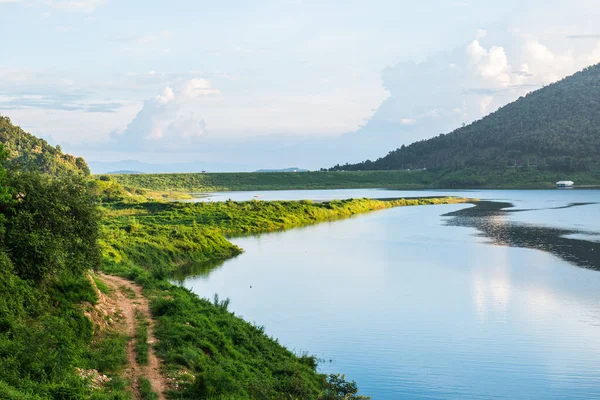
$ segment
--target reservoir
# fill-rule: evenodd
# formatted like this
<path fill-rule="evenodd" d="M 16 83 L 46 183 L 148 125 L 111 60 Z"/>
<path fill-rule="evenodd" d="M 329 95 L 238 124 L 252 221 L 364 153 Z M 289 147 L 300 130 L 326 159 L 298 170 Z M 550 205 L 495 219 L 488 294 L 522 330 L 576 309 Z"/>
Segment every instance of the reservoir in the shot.
<path fill-rule="evenodd" d="M 246 252 L 213 269 L 178 278 L 181 284 L 203 297 L 212 298 L 215 293 L 231 300 L 230 310 L 252 322 L 265 327 L 265 331 L 294 352 L 315 354 L 321 361 L 321 372 L 342 373 L 358 383 L 361 393 L 375 399 L 600 399 L 600 190 L 415 191 L 361 190 L 238 192 L 215 194 L 200 201 L 244 200 L 337 199 L 362 197 L 383 198 L 460 195 L 485 200 L 478 205 L 468 204 L 394 208 L 348 219 L 270 234 L 231 239 Z"/>

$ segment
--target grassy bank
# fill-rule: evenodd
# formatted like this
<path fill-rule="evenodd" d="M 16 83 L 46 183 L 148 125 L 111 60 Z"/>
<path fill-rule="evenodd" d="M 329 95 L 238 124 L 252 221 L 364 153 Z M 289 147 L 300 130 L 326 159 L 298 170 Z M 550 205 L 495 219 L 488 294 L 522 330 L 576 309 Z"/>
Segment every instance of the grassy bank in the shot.
<path fill-rule="evenodd" d="M 136 203 L 112 203 L 104 206 L 105 217 L 101 245 L 103 249 L 103 269 L 107 272 L 120 275 L 133 280 L 144 287 L 146 296 L 151 300 L 152 313 L 156 321 L 155 335 L 159 341 L 156 350 L 165 363 L 172 385 L 169 397 L 175 399 L 319 399 L 323 400 L 360 399 L 356 385 L 338 376 L 326 376 L 317 372 L 317 360 L 311 356 L 294 354 L 265 334 L 263 328 L 246 322 L 228 310 L 228 301 L 216 298 L 211 301 L 200 298 L 186 289 L 173 285 L 166 279 L 173 270 L 192 263 L 223 260 L 239 254 L 241 250 L 228 241 L 227 237 L 251 233 L 268 232 L 348 217 L 356 214 L 398 206 L 458 203 L 466 200 L 450 198 L 383 201 L 363 199 L 314 203 L 309 201 L 287 202 L 161 203 L 152 202 Z"/>
<path fill-rule="evenodd" d="M 225 237 L 253 233 L 269 232 L 348 217 L 357 214 L 399 206 L 459 203 L 465 199 L 449 198 L 403 199 L 388 201 L 360 199 L 314 203 L 310 201 L 288 201 L 266 202 L 261 201 L 239 202 L 229 201 L 221 203 L 162 203 L 154 202 L 132 203 L 110 203 L 104 207 L 105 216 L 101 243 L 105 260 L 115 264 L 129 264 L 143 267 L 152 271 L 157 276 L 166 277 L 172 269 L 185 264 L 224 260 L 239 254 L 242 250 L 229 242 Z"/>
<path fill-rule="evenodd" d="M 359 171 L 280 173 L 214 173 L 146 174 L 112 175 L 118 182 L 127 187 L 155 191 L 172 192 L 189 192 L 242 191 L 267 190 L 310 189 L 381 188 L 404 189 L 447 188 L 553 188 L 556 181 L 567 179 L 575 181 L 579 185 L 600 185 L 600 171 L 561 173 L 542 171 L 532 167 L 515 168 L 484 169 L 480 168 L 466 168 L 458 170 L 384 171 Z"/>

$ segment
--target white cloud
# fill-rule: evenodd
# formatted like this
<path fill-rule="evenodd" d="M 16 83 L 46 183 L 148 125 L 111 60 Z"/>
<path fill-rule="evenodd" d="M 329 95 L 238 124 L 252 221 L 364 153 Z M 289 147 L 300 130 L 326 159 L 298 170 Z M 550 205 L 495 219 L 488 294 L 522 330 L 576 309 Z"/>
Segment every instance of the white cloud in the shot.
<path fill-rule="evenodd" d="M 489 110 L 489 107 L 492 103 L 494 99 L 492 96 L 483 96 L 480 100 L 480 114 L 483 115 L 487 114 Z"/>
<path fill-rule="evenodd" d="M 452 130 L 480 118 L 531 91 L 554 82 L 600 61 L 600 40 L 575 41 L 566 39 L 567 44 L 577 42 L 578 47 L 564 47 L 559 43 L 518 32 L 486 33 L 479 31 L 469 43 L 448 53 L 439 53 L 420 63 L 404 62 L 383 71 L 383 82 L 390 95 L 375 112 L 372 117 L 353 137 L 361 140 L 353 147 L 360 148 L 362 154 L 372 149 L 367 155 L 373 157 L 395 147 Z"/>
<path fill-rule="evenodd" d="M 188 98 L 194 98 L 202 96 L 219 95 L 220 91 L 211 87 L 211 84 L 208 80 L 200 78 L 194 78 L 185 83 L 181 92 L 181 95 Z"/>
<path fill-rule="evenodd" d="M 483 47 L 478 40 L 474 40 L 467 46 L 466 51 L 470 59 L 470 67 L 474 69 L 479 76 L 484 79 L 489 81 L 495 87 L 505 88 L 511 84 L 511 75 L 512 67 L 509 63 L 504 48 L 499 46 L 493 46 L 488 50 Z"/>
<path fill-rule="evenodd" d="M 112 138 L 118 141 L 119 145 L 132 149 L 139 149 L 180 148 L 195 142 L 199 138 L 206 136 L 206 125 L 203 119 L 197 117 L 194 113 L 186 112 L 193 104 L 194 99 L 205 96 L 221 94 L 219 90 L 212 88 L 210 81 L 200 78 L 195 78 L 186 81 L 176 90 L 168 86 L 163 89 L 161 93 L 152 98 L 145 101 L 142 108 L 133 119 L 121 133 L 113 133 Z"/>
<path fill-rule="evenodd" d="M 172 88 L 170 87 L 165 87 L 162 93 L 156 96 L 154 99 L 158 104 L 166 104 L 170 102 L 175 99 L 175 94 Z"/>

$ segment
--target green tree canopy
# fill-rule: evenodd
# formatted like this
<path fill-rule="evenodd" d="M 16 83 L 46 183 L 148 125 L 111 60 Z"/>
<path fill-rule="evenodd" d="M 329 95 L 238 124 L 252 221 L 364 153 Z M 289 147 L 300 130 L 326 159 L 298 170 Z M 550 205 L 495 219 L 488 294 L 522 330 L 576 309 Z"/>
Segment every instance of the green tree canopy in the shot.
<path fill-rule="evenodd" d="M 8 180 L 9 186 L 14 187 L 16 203 L 5 211 L 6 220 L 4 238 L 5 246 L 13 262 L 16 271 L 22 278 L 41 281 L 62 273 L 78 274 L 99 264 L 100 255 L 97 243 L 99 232 L 99 212 L 88 190 L 85 178 L 77 175 L 67 174 L 56 177 L 30 172 L 11 173 Z"/>

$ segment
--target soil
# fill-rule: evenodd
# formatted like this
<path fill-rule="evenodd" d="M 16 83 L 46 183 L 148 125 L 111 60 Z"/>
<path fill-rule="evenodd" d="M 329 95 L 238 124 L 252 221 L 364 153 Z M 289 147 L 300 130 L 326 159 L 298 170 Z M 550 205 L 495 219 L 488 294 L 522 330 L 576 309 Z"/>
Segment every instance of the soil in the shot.
<path fill-rule="evenodd" d="M 153 344 L 157 342 L 154 333 L 154 322 L 152 319 L 150 307 L 148 299 L 143 295 L 142 288 L 129 280 L 119 277 L 103 274 L 99 274 L 102 280 L 111 288 L 112 292 L 111 296 L 115 301 L 119 312 L 123 317 L 127 332 L 130 337 L 127 348 L 128 364 L 125 375 L 132 383 L 134 395 L 139 399 L 140 395 L 138 388 L 138 381 L 140 377 L 144 377 L 149 380 L 155 393 L 157 393 L 159 400 L 165 400 L 164 392 L 167 386 L 165 378 L 161 373 L 161 362 L 154 352 Z M 148 365 L 139 365 L 136 360 L 136 355 L 134 347 L 135 343 L 134 339 L 136 327 L 136 310 L 139 310 L 149 323 L 148 330 L 148 341 L 150 344 L 148 358 Z"/>

